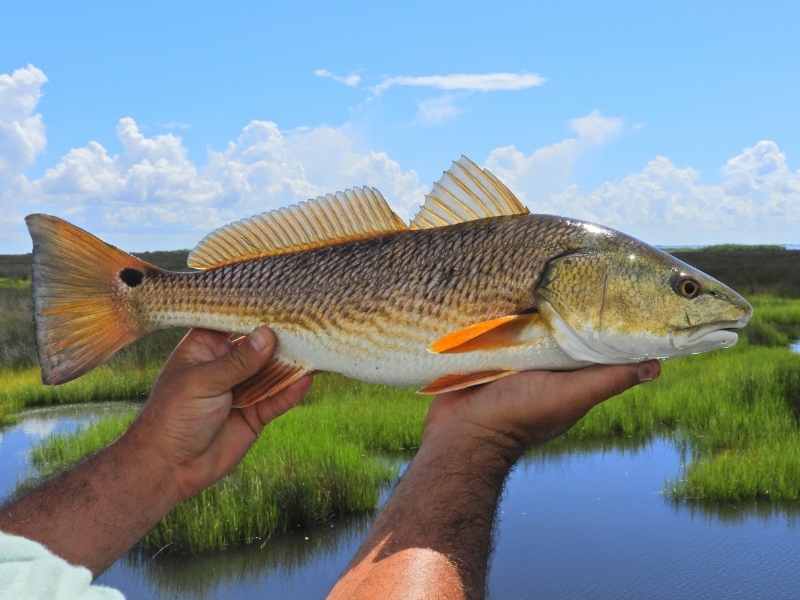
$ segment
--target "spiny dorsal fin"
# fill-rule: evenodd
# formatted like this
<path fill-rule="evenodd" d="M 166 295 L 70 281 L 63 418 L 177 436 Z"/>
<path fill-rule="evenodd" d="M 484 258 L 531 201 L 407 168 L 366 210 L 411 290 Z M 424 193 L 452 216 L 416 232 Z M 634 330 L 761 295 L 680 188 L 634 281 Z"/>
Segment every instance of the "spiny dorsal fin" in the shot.
<path fill-rule="evenodd" d="M 333 244 L 373 237 L 407 229 L 405 223 L 394 213 L 378 190 L 368 187 L 361 187 L 323 196 L 288 207 L 270 211 L 226 225 L 208 234 L 194 249 L 188 257 L 188 266 L 198 269 L 208 269 L 243 260 L 276 255 L 322 247 Z"/>
<path fill-rule="evenodd" d="M 462 156 L 434 185 L 432 190 L 426 197 L 424 204 L 411 223 L 411 229 L 419 229 L 453 225 L 458 223 L 491 217 L 510 215 L 529 214 L 528 210 L 510 190 L 489 171 L 478 166 L 466 156 Z"/>

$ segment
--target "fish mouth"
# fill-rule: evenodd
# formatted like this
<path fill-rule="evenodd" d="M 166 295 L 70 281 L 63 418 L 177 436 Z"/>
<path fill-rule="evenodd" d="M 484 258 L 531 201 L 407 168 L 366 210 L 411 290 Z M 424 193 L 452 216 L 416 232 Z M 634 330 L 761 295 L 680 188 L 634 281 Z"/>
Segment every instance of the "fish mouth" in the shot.
<path fill-rule="evenodd" d="M 724 321 L 683 329 L 673 333 L 671 337 L 673 347 L 682 353 L 697 353 L 720 348 L 728 348 L 734 346 L 738 340 L 738 332 L 749 322 L 749 315 L 735 321 Z"/>

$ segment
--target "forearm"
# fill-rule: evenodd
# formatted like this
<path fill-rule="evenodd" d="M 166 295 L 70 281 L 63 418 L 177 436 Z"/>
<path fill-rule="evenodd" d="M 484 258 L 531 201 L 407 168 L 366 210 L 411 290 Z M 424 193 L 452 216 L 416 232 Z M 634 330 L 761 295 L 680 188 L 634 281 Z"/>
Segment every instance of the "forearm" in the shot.
<path fill-rule="evenodd" d="M 487 562 L 495 513 L 505 479 L 517 455 L 515 451 L 482 438 L 463 433 L 448 435 L 428 435 L 391 499 L 372 527 L 369 536 L 346 573 L 330 594 L 332 599 L 384 598 L 480 598 L 484 595 Z"/>
<path fill-rule="evenodd" d="M 113 444 L 66 472 L 53 478 L 0 510 L 0 530 L 37 541 L 72 564 L 87 566 L 96 576 L 128 550 L 177 503 L 177 492 L 171 474 L 155 456 L 150 456 L 146 449 L 147 440 L 141 438 L 135 428 Z"/>

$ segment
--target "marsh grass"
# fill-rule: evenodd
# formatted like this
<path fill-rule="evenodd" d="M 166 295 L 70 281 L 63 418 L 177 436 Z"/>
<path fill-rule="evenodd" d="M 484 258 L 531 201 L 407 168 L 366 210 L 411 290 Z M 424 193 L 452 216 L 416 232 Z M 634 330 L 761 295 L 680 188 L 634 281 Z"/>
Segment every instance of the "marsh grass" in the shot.
<path fill-rule="evenodd" d="M 36 356 L 32 305 L 29 280 L 0 277 L 0 367 L 16 368 L 30 366 L 36 364 Z"/>
<path fill-rule="evenodd" d="M 366 513 L 376 506 L 381 489 L 397 476 L 397 464 L 375 455 L 379 452 L 404 449 L 418 444 L 422 421 L 429 399 L 405 392 L 388 395 L 389 388 L 365 386 L 336 377 L 322 377 L 309 402 L 270 424 L 239 467 L 223 481 L 178 506 L 143 539 L 144 548 L 157 549 L 169 544 L 171 550 L 193 553 L 262 541 L 279 532 L 320 524 L 340 515 Z M 133 418 L 132 414 L 102 420 L 73 435 L 53 436 L 35 449 L 31 457 L 40 475 L 47 476 L 74 463 L 111 442 L 123 432 Z M 342 395 L 330 396 L 327 392 L 342 390 Z"/>
<path fill-rule="evenodd" d="M 12 410 L 35 407 L 92 402 L 115 401 L 143 399 L 159 370 L 158 364 L 139 368 L 135 367 L 117 368 L 112 365 L 102 366 L 78 379 L 59 386 L 44 386 L 41 382 L 39 368 L 31 368 L 20 370 L 0 370 L 0 406 L 7 407 Z"/>
<path fill-rule="evenodd" d="M 754 308 L 754 316 L 744 331 L 744 337 L 752 344 L 768 346 L 786 346 L 800 337 L 800 300 L 773 296 L 755 296 L 750 298 Z"/>
<path fill-rule="evenodd" d="M 183 335 L 183 331 L 174 330 L 156 333 L 123 350 L 107 364 L 99 367 L 73 381 L 57 386 L 42 385 L 39 367 L 33 366 L 10 368 L 0 368 L 0 419 L 4 409 L 8 412 L 34 407 L 78 403 L 143 399 L 147 394 L 165 359 Z"/>

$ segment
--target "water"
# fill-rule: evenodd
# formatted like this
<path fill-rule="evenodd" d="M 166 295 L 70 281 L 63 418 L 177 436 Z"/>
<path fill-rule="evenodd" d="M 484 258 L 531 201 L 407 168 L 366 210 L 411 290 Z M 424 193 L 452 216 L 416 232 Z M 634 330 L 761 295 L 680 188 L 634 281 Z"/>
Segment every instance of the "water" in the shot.
<path fill-rule="evenodd" d="M 528 458 L 512 473 L 500 509 L 495 550 L 489 578 L 491 598 L 693 599 L 800 598 L 800 544 L 794 508 L 764 505 L 697 507 L 674 504 L 661 494 L 665 481 L 680 476 L 683 458 L 670 441 L 658 440 L 639 448 L 583 451 L 560 456 Z M 329 590 L 365 536 L 370 518 L 348 519 L 318 529 L 275 538 L 260 548 L 248 548 L 188 558 L 168 554 L 168 549 L 155 557 L 135 553 L 114 565 L 98 581 L 122 589 L 129 598 L 234 599 L 265 598 L 321 598 Z M 30 447 L 48 433 L 69 431 L 116 408 L 95 406 L 84 409 L 35 411 L 1 434 L 0 451 L 5 466 L 0 475 L 0 496 L 6 497 L 28 469 L 27 453 Z"/>
<path fill-rule="evenodd" d="M 790 348 L 793 352 L 800 353 L 800 340 L 796 340 L 794 343 L 790 344 Z"/>

